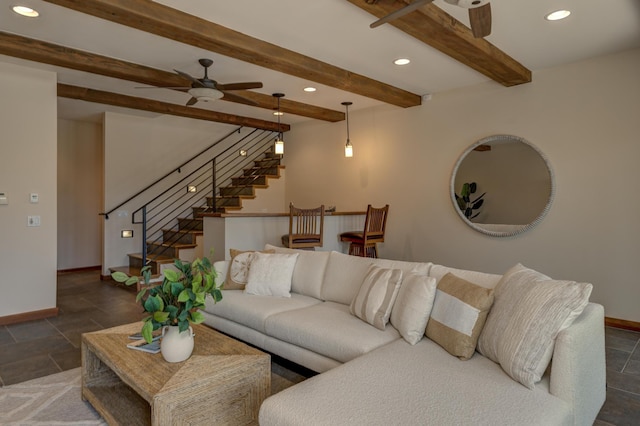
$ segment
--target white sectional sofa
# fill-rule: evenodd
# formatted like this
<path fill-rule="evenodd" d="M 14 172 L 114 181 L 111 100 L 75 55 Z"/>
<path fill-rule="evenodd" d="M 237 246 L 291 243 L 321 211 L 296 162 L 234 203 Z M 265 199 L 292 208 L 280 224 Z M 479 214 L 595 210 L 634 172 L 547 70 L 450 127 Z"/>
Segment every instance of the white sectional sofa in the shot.
<path fill-rule="evenodd" d="M 603 307 L 593 303 L 583 304 L 578 317 L 565 319 L 562 331 L 553 335 L 552 359 L 542 378 L 529 388 L 507 374 L 508 369 L 477 352 L 468 360 L 460 360 L 430 338 L 424 337 L 412 346 L 391 322 L 382 330 L 352 314 L 350 308 L 373 264 L 381 268 L 402 270 L 405 277 L 414 274 L 434 277 L 439 284 L 447 272 L 486 289 L 493 289 L 503 276 L 455 269 L 429 263 L 360 258 L 334 252 L 313 252 L 269 247 L 277 253 L 298 253 L 291 279 L 290 298 L 250 294 L 242 290 L 224 290 L 222 303 L 208 302 L 203 314 L 207 325 L 317 372 L 322 373 L 270 397 L 262 404 L 259 421 L 263 425 L 483 425 L 591 425 L 605 400 L 604 316 Z M 215 263 L 220 283 L 226 279 L 229 261 Z M 544 325 L 536 324 L 535 329 L 544 329 Z"/>

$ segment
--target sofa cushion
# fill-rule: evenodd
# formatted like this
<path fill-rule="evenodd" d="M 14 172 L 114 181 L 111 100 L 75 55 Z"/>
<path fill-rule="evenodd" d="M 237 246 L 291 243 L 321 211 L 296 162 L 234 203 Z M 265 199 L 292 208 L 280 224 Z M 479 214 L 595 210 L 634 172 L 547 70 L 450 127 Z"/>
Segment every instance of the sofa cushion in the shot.
<path fill-rule="evenodd" d="M 253 256 L 249 270 L 245 291 L 250 294 L 280 297 L 290 297 L 290 293 L 293 273 L 298 254 L 267 254 L 256 252 Z"/>
<path fill-rule="evenodd" d="M 227 290 L 244 289 L 247 283 L 250 265 L 255 251 L 251 250 L 247 251 L 243 251 L 234 249 L 230 249 L 230 259 L 223 288 Z M 265 250 L 264 253 L 274 253 L 274 250 Z"/>
<path fill-rule="evenodd" d="M 379 329 L 384 330 L 389 320 L 392 308 L 398 293 L 402 279 L 402 271 L 398 269 L 385 269 L 372 265 L 369 270 L 362 284 L 358 293 L 350 305 L 350 312 L 359 318 Z"/>
<path fill-rule="evenodd" d="M 431 269 L 429 275 L 436 278 L 437 283 L 448 273 L 452 273 L 456 276 L 483 287 L 488 288 L 495 288 L 502 276 L 500 275 L 468 270 L 453 268 L 441 265 L 434 264 Z"/>
<path fill-rule="evenodd" d="M 317 299 L 302 295 L 292 293 L 290 298 L 276 298 L 268 296 L 251 295 L 246 293 L 241 290 L 223 290 L 223 298 L 221 302 L 215 303 L 211 297 L 206 298 L 204 311 L 210 314 L 227 319 L 251 328 L 263 333 L 265 332 L 265 321 L 269 316 L 286 311 L 304 308 L 321 302 Z"/>
<path fill-rule="evenodd" d="M 326 251 L 319 251 L 301 250 L 278 247 L 267 244 L 264 250 L 272 250 L 276 253 L 298 253 L 298 257 L 293 274 L 291 291 L 320 299 L 322 299 L 321 292 L 326 266 L 329 259 L 330 252 Z"/>
<path fill-rule="evenodd" d="M 481 332 L 494 299 L 494 291 L 477 285 L 449 273 L 438 282 L 433 308 L 426 329 L 426 336 L 433 340 L 453 355 L 465 360 L 470 359 L 474 354 L 478 338 Z"/>
<path fill-rule="evenodd" d="M 331 302 L 323 302 L 303 309 L 291 310 L 270 316 L 266 319 L 265 326 L 266 334 L 287 342 L 318 353 L 341 362 L 346 362 L 401 337 L 394 327 L 388 327 L 383 331 L 376 328 L 364 322 L 350 313 L 349 306 Z"/>
<path fill-rule="evenodd" d="M 592 284 L 553 280 L 538 272 L 518 264 L 505 273 L 495 290 L 495 302 L 478 343 L 478 348 L 481 353 L 501 365 L 505 372 L 528 388 L 533 388 L 535 383 L 540 380 L 551 359 L 555 339 L 560 331 L 566 329 L 581 314 L 588 302 L 592 289 Z"/>
<path fill-rule="evenodd" d="M 353 299 L 357 293 L 368 271 L 369 266 L 373 264 L 382 268 L 395 269 L 399 269 L 406 273 L 413 272 L 417 273 L 428 274 L 432 263 L 396 261 L 397 260 L 366 258 L 348 255 L 334 251 L 332 251 L 329 257 L 323 282 L 321 295 L 323 300 L 335 302 L 350 305 Z"/>
<path fill-rule="evenodd" d="M 390 319 L 391 323 L 400 333 L 407 342 L 413 345 L 420 341 L 425 334 L 426 327 L 430 316 L 436 292 L 436 279 L 425 275 L 409 273 L 404 275 L 396 300 L 393 306 Z"/>
<path fill-rule="evenodd" d="M 453 357 L 432 341 L 424 339 L 413 346 L 400 339 L 343 365 L 321 374 L 267 398 L 260 407 L 259 422 L 261 426 L 288 426 L 309 424 L 320 425 L 504 425 L 530 426 L 574 424 L 569 403 L 550 394 L 546 383 L 540 383 L 531 391 L 511 379 L 495 363 L 478 354 L 464 363 Z"/>

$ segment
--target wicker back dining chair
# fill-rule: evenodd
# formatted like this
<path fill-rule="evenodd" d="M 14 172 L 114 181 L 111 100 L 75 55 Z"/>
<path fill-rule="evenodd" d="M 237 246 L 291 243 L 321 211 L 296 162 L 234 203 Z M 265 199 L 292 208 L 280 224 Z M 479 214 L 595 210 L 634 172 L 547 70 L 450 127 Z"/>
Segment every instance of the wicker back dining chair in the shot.
<path fill-rule="evenodd" d="M 340 234 L 340 241 L 350 243 L 349 250 L 350 255 L 365 257 L 378 258 L 377 243 L 384 242 L 385 231 L 389 208 L 389 205 L 379 208 L 375 208 L 368 204 L 364 227 L 364 231 L 357 231 L 345 232 Z"/>
<path fill-rule="evenodd" d="M 324 209 L 324 204 L 316 208 L 306 209 L 294 207 L 290 202 L 289 223 L 289 233 L 282 236 L 282 244 L 286 247 L 296 249 L 306 249 L 315 250 L 315 247 L 322 247 L 323 243 Z"/>

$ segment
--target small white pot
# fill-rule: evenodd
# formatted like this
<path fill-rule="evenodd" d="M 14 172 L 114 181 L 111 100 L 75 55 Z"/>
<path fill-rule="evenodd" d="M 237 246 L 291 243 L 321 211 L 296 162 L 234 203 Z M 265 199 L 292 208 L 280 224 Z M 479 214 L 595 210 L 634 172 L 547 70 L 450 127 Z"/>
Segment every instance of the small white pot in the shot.
<path fill-rule="evenodd" d="M 162 330 L 161 351 L 163 358 L 168 362 L 172 363 L 181 362 L 187 359 L 191 356 L 194 346 L 194 334 L 191 325 L 187 331 L 179 332 L 179 326 L 164 326 Z"/>

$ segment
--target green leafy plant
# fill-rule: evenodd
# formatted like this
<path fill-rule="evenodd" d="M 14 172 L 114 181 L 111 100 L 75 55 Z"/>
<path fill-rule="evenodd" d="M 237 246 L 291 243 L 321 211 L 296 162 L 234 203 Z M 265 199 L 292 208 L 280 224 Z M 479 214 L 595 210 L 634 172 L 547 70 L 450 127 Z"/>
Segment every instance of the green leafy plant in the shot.
<path fill-rule="evenodd" d="M 190 323 L 197 324 L 204 322 L 204 315 L 198 310 L 205 305 L 206 296 L 210 295 L 216 303 L 222 300 L 221 288 L 215 281 L 217 274 L 210 260 L 205 257 L 201 259 L 197 259 L 190 263 L 177 259 L 173 262 L 176 269 L 164 269 L 162 283 L 156 286 L 150 286 L 151 276 L 150 266 L 143 267 L 141 271 L 145 284 L 137 296 L 136 301 L 141 303 L 145 312 L 150 314 L 143 319 L 142 335 L 147 342 L 152 342 L 152 332 L 166 325 L 177 326 L 181 332 L 187 330 Z M 139 282 L 140 277 L 128 275 L 122 272 L 115 272 L 110 275 L 114 280 L 130 286 Z"/>
<path fill-rule="evenodd" d="M 474 181 L 470 183 L 464 183 L 462 187 L 460 195 L 456 194 L 455 195 L 456 200 L 459 207 L 467 219 L 471 220 L 480 214 L 479 210 L 484 202 L 484 196 L 486 192 L 477 197 L 475 197 L 472 201 L 471 196 L 477 192 L 477 185 Z"/>

